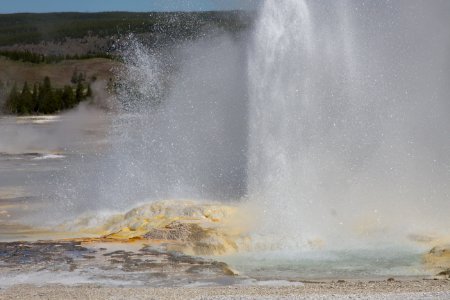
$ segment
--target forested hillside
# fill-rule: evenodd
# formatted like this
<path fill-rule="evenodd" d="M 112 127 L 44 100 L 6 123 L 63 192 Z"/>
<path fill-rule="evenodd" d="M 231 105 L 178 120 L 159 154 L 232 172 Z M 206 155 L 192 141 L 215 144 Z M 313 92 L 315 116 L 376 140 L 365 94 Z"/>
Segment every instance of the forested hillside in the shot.
<path fill-rule="evenodd" d="M 119 12 L 85 13 L 54 13 L 32 14 L 27 13 L 15 14 L 0 14 L 0 46 L 10 46 L 20 44 L 36 44 L 44 42 L 54 42 L 63 43 L 69 39 L 81 39 L 87 37 L 107 38 L 130 33 L 138 34 L 149 33 L 159 39 L 170 40 L 188 39 L 200 35 L 206 28 L 214 28 L 232 32 L 239 32 L 250 24 L 251 18 L 247 13 L 236 11 L 230 12 L 202 12 L 180 13 L 141 13 Z"/>
<path fill-rule="evenodd" d="M 119 12 L 85 13 L 50 13 L 32 14 L 28 13 L 10 14 L 0 14 L 0 109 L 7 113 L 20 114 L 47 114 L 70 108 L 86 98 L 95 97 L 95 91 L 90 90 L 90 84 L 96 84 L 109 93 L 114 91 L 110 87 L 114 86 L 113 70 L 121 64 L 120 56 L 115 51 L 118 41 L 131 34 L 150 47 L 161 48 L 166 52 L 185 41 L 203 38 L 219 33 L 225 32 L 237 36 L 251 26 L 253 14 L 241 11 L 229 11 L 227 12 L 201 12 L 141 13 Z M 72 73 L 83 73 L 85 79 L 76 81 L 71 80 Z"/>

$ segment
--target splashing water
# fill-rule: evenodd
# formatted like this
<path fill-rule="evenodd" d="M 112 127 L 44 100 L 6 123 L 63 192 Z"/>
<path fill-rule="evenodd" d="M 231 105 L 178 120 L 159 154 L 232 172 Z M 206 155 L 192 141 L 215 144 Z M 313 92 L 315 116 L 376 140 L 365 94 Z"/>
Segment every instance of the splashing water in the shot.
<path fill-rule="evenodd" d="M 445 32 L 449 25 L 449 3 L 441 1 L 434 2 L 406 1 L 369 3 L 362 1 L 338 1 L 331 3 L 323 1 L 288 0 L 284 1 L 266 0 L 261 9 L 249 57 L 249 159 L 248 163 L 249 201 L 256 210 L 260 221 L 256 232 L 265 237 L 263 243 L 276 244 L 283 248 L 304 249 L 319 245 L 335 249 L 355 247 L 381 247 L 405 242 L 405 238 L 412 233 L 434 236 L 448 235 L 450 203 L 450 139 L 448 135 L 450 107 L 448 97 L 449 62 L 450 38 Z"/>
<path fill-rule="evenodd" d="M 246 192 L 246 102 L 242 100 L 246 88 L 243 40 L 233 39 L 224 33 L 217 36 L 209 36 L 203 40 L 196 40 L 165 49 L 151 49 L 132 36 L 120 45 L 124 62 L 117 70 L 118 94 L 118 113 L 113 116 L 107 138 L 108 148 L 91 156 L 85 155 L 84 160 L 81 164 L 70 166 L 73 176 L 66 176 L 56 185 L 59 192 L 55 199 L 55 207 L 61 207 L 61 197 L 65 197 L 71 204 L 69 212 L 64 206 L 60 213 L 65 218 L 72 218 L 84 212 L 109 210 L 123 212 L 141 203 L 169 199 L 225 200 L 230 201 L 238 199 Z"/>
<path fill-rule="evenodd" d="M 124 66 L 117 74 L 119 86 L 119 112 L 87 127 L 100 127 L 92 145 L 62 152 L 66 157 L 45 160 L 31 159 L 39 180 L 34 186 L 42 186 L 46 206 L 22 217 L 40 226 L 59 224 L 68 219 L 69 230 L 119 238 L 152 237 L 174 238 L 178 250 L 196 254 L 219 254 L 241 252 L 226 259 L 244 273 L 267 277 L 335 277 L 402 275 L 422 275 L 421 254 L 449 237 L 450 185 L 450 100 L 450 35 L 450 1 L 347 1 L 267 0 L 262 3 L 249 46 L 245 35 L 235 39 L 225 34 L 185 43 L 167 51 L 151 50 L 130 38 L 123 50 Z M 7 187 L 3 197 L 28 201 L 20 189 Z M 223 218 L 209 218 L 212 205 L 225 214 Z M 5 160 L 18 174 L 22 164 Z M 4 143 L 5 152 L 12 152 L 10 143 Z M 99 119 L 99 112 L 92 112 L 90 119 Z M 3 177 L 13 182 L 14 176 L 8 174 Z M 28 163 L 27 157 L 18 156 L 19 160 Z M 26 233 L 34 227 L 21 229 Z"/>
<path fill-rule="evenodd" d="M 450 28 L 449 3 L 441 0 L 426 4 L 420 1 L 335 2 L 296 0 L 267 0 L 262 4 L 249 48 L 245 34 L 237 39 L 224 35 L 185 43 L 167 53 L 149 50 L 140 43 L 130 40 L 124 51 L 124 68 L 118 73 L 120 108 L 102 145 L 90 152 L 69 154 L 67 171 L 51 180 L 47 188 L 57 190 L 49 208 L 36 217 L 36 223 L 57 223 L 87 212 L 125 211 L 143 202 L 171 199 L 185 199 L 230 201 L 241 198 L 241 217 L 254 224 L 250 231 L 254 250 L 286 249 L 288 254 L 311 249 L 339 250 L 404 245 L 411 235 L 417 240 L 431 241 L 449 234 L 450 188 L 450 138 L 448 134 L 450 105 L 449 67 L 450 39 L 445 28 Z"/>

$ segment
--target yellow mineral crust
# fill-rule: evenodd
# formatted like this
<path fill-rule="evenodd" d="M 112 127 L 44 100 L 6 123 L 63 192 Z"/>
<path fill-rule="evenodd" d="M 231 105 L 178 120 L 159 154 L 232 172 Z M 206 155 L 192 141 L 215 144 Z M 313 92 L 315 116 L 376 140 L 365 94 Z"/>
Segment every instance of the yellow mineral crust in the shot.
<path fill-rule="evenodd" d="M 437 234 L 433 235 L 410 235 L 408 238 L 432 249 L 423 255 L 423 262 L 425 266 L 434 272 L 439 273 L 444 273 L 450 275 L 450 236 L 443 236 Z"/>
<path fill-rule="evenodd" d="M 185 200 L 166 200 L 147 204 L 135 208 L 124 214 L 119 214 L 109 217 L 100 225 L 80 227 L 82 223 L 89 224 L 88 220 L 78 221 L 76 226 L 80 232 L 99 235 L 110 240 L 125 240 L 134 241 L 138 240 L 150 243 L 164 244 L 167 249 L 195 255 L 218 255 L 234 253 L 247 244 L 248 240 L 245 229 L 239 219 L 239 210 L 237 206 L 218 203 L 208 203 Z"/>
<path fill-rule="evenodd" d="M 450 244 L 438 246 L 432 248 L 429 252 L 424 255 L 423 259 L 426 266 L 432 269 L 437 273 L 438 272 L 444 273 L 447 272 L 447 277 L 450 276 Z"/>

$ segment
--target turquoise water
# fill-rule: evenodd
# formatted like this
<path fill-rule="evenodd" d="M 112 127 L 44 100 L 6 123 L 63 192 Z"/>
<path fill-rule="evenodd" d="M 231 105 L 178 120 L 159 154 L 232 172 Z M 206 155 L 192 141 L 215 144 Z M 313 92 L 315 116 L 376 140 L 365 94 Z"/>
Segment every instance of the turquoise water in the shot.
<path fill-rule="evenodd" d="M 423 252 L 415 250 L 386 249 L 376 250 L 362 250 L 334 251 L 317 251 L 292 253 L 282 252 L 251 253 L 241 254 L 219 258 L 229 264 L 242 275 L 257 278 L 265 279 L 269 278 L 274 279 L 303 280 L 328 279 L 376 279 L 390 277 L 403 277 L 426 276 L 430 275 L 423 267 L 421 260 Z"/>

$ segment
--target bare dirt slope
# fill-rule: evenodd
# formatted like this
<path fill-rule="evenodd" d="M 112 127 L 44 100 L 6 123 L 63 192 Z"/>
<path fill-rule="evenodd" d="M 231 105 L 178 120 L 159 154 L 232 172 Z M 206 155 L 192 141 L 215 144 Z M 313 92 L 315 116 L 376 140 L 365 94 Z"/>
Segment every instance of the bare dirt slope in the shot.
<path fill-rule="evenodd" d="M 118 67 L 120 63 L 112 60 L 101 58 L 96 58 L 81 60 L 66 60 L 53 64 L 36 64 L 25 62 L 8 60 L 10 59 L 0 58 L 0 81 L 7 86 L 11 86 L 16 82 L 20 88 L 24 81 L 26 81 L 30 84 L 37 82 L 41 82 L 45 76 L 49 76 L 53 86 L 57 87 L 61 87 L 70 83 L 71 78 L 74 71 L 85 74 L 88 81 L 94 77 L 98 80 L 104 80 L 109 81 L 113 76 L 113 72 L 114 68 Z"/>

